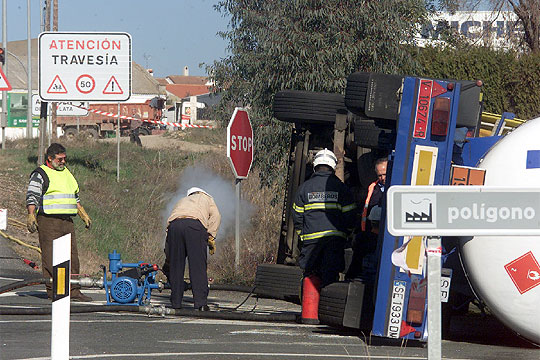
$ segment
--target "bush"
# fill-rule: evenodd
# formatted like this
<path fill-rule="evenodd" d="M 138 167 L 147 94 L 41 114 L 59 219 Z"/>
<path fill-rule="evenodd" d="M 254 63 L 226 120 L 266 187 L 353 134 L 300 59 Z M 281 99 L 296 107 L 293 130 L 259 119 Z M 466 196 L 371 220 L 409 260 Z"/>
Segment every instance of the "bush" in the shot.
<path fill-rule="evenodd" d="M 419 76 L 446 79 L 475 80 L 480 79 L 484 82 L 483 91 L 484 111 L 501 114 L 505 111 L 514 112 L 518 118 L 527 119 L 540 114 L 540 85 L 537 80 L 540 76 L 540 54 L 519 54 L 512 51 L 494 50 L 484 47 L 458 46 L 456 47 L 427 47 L 418 51 L 418 60 L 421 64 L 422 70 Z"/>

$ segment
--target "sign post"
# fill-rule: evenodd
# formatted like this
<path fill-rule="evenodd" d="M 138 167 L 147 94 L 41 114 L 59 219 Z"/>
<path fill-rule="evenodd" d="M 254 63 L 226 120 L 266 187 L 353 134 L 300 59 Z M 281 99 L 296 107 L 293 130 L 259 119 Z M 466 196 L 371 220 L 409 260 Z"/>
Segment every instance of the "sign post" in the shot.
<path fill-rule="evenodd" d="M 227 157 L 229 158 L 233 172 L 236 178 L 236 209 L 235 213 L 236 217 L 235 228 L 235 267 L 238 268 L 240 260 L 240 207 L 241 185 L 241 180 L 247 178 L 253 161 L 253 132 L 248 113 L 245 109 L 237 107 L 234 111 L 227 129 Z"/>
<path fill-rule="evenodd" d="M 387 200 L 387 221 L 389 233 L 395 236 L 427 236 L 428 290 L 428 359 L 441 359 L 441 354 L 441 257 L 442 253 L 440 236 L 513 235 L 540 235 L 540 188 L 512 188 L 477 186 L 393 186 L 388 189 Z"/>
<path fill-rule="evenodd" d="M 51 344 L 51 359 L 56 360 L 65 359 L 69 359 L 70 299 L 70 282 L 71 260 L 71 234 L 67 234 L 53 241 L 53 279 L 52 288 L 53 292 L 52 307 L 52 321 Z"/>

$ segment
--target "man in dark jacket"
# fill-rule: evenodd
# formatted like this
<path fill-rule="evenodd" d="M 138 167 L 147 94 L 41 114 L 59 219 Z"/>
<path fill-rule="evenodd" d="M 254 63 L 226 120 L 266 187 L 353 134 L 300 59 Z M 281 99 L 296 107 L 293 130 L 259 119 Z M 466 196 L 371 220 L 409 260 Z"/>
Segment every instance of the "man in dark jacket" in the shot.
<path fill-rule="evenodd" d="M 316 153 L 313 164 L 315 172 L 312 177 L 300 186 L 293 207 L 294 228 L 299 234 L 302 245 L 299 264 L 304 271 L 304 276 L 314 275 L 321 279 L 321 288 L 338 280 L 339 272 L 344 269 L 344 247 L 347 237 L 353 230 L 356 211 L 356 205 L 349 189 L 334 173 L 337 162 L 336 156 L 327 148 Z"/>

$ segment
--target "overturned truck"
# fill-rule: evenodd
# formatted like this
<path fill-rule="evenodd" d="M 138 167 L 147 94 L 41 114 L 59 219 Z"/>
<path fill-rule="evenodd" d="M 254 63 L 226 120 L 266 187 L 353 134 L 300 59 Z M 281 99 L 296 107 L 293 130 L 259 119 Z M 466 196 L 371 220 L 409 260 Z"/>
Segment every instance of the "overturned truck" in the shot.
<path fill-rule="evenodd" d="M 297 188 L 314 173 L 311 160 L 316 152 L 324 148 L 332 149 L 339 159 L 335 174 L 352 189 L 359 207 L 364 204 L 369 185 L 377 179 L 373 164 L 378 157 L 388 156 L 386 186 L 401 185 L 477 185 L 536 186 L 540 178 L 540 171 L 524 165 L 540 132 L 540 120 L 527 122 L 503 137 L 499 135 L 479 137 L 482 106 L 481 81 L 441 80 L 359 72 L 348 76 L 345 95 L 290 90 L 278 92 L 274 100 L 274 117 L 293 124 L 287 173 L 287 186 L 283 207 L 277 264 L 260 264 L 257 270 L 255 285 L 257 294 L 298 302 L 302 295 L 302 272 L 297 265 L 301 244 L 293 227 L 292 207 Z M 349 240 L 346 251 L 346 267 L 340 281 L 321 288 L 318 317 L 323 324 L 369 330 L 374 336 L 427 341 L 427 301 L 424 238 L 416 237 L 411 239 L 403 256 L 408 268 L 407 272 L 392 263 L 392 253 L 403 244 L 404 238 L 390 235 L 386 227 L 384 203 L 377 239 L 368 242 L 361 235 Z M 486 306 L 508 327 L 528 340 L 540 345 L 540 314 L 535 310 L 540 299 L 540 279 L 529 279 L 527 291 L 515 284 L 517 280 L 505 271 L 505 266 L 526 256 L 531 257 L 531 271 L 536 271 L 540 254 L 540 240 L 533 238 L 444 237 L 443 242 L 443 280 L 441 284 L 443 331 L 449 328 L 452 314 L 465 311 L 473 299 Z M 503 128 L 504 120 L 496 125 Z"/>

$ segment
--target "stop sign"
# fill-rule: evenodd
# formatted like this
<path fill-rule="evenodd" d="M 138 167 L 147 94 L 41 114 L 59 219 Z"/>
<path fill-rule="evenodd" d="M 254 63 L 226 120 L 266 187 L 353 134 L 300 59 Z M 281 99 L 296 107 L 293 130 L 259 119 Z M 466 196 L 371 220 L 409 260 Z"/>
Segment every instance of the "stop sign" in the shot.
<path fill-rule="evenodd" d="M 236 107 L 234 111 L 227 129 L 227 156 L 230 160 L 233 171 L 236 177 L 240 179 L 247 178 L 253 159 L 253 132 L 247 111 L 245 109 Z"/>

